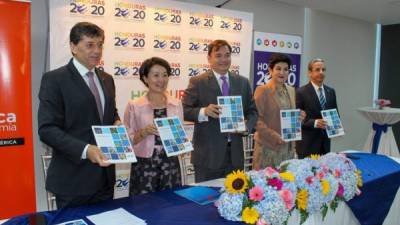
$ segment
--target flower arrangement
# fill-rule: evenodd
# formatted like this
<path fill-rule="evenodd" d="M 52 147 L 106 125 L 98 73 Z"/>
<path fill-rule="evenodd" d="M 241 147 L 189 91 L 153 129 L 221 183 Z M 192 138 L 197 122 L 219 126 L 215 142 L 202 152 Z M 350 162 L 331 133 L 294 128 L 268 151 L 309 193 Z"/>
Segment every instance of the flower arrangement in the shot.
<path fill-rule="evenodd" d="M 377 99 L 376 98 L 375 103 L 379 108 L 379 109 L 383 109 L 386 105 L 387 106 L 391 104 L 391 101 L 386 99 Z"/>
<path fill-rule="evenodd" d="M 228 175 L 221 190 L 222 193 L 216 204 L 219 213 L 223 218 L 233 221 L 242 221 L 248 224 L 265 225 L 277 225 L 286 224 L 292 211 L 299 210 L 301 218 L 300 224 L 304 223 L 310 214 L 321 213 L 324 218 L 329 208 L 335 211 L 339 201 L 346 201 L 361 193 L 358 188 L 362 186 L 361 173 L 349 159 L 343 154 L 330 153 L 321 157 L 314 155 L 309 158 L 300 160 L 296 159 L 289 160 L 282 162 L 278 168 L 268 167 L 262 170 L 254 170 L 247 172 L 239 171 L 235 171 Z"/>

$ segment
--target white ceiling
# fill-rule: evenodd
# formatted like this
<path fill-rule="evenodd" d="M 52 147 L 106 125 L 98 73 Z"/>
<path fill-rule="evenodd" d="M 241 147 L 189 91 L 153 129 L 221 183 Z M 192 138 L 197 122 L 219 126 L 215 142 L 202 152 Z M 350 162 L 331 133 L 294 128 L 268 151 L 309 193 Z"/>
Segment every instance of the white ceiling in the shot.
<path fill-rule="evenodd" d="M 394 24 L 400 24 L 400 0 L 274 0 L 272 1 L 283 2 L 289 4 L 296 5 L 322 11 L 328 12 L 334 14 L 343 16 L 362 20 L 367 21 L 374 23 L 379 23 L 383 25 Z M 215 6 L 226 1 L 224 0 L 179 0 L 186 2 L 192 2 L 206 5 Z M 246 0 L 240 0 L 243 1 L 248 1 Z"/>
<path fill-rule="evenodd" d="M 383 25 L 394 24 L 400 24 L 400 0 L 275 0 L 273 1 L 283 2 L 309 8 L 323 11 L 339 15 L 371 22 L 375 23 L 379 23 Z"/>

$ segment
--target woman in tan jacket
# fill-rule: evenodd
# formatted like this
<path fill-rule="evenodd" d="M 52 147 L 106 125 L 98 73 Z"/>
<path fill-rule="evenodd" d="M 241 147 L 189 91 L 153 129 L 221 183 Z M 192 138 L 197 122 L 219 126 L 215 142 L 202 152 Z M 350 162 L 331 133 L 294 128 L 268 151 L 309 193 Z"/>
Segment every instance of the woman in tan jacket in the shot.
<path fill-rule="evenodd" d="M 288 80 L 289 69 L 291 62 L 290 58 L 285 54 L 277 53 L 273 53 L 269 59 L 268 68 L 271 78 L 265 85 L 257 87 L 254 96 L 259 115 L 256 128 L 255 139 L 255 145 L 253 161 L 253 169 L 259 170 L 269 166 L 276 166 L 285 160 L 294 158 L 295 148 L 295 142 L 285 142 L 281 137 L 280 132 L 281 128 L 280 119 L 280 110 L 295 109 L 295 92 L 294 88 L 284 83 Z M 303 120 L 305 116 L 304 111 L 301 111 L 301 120 Z"/>

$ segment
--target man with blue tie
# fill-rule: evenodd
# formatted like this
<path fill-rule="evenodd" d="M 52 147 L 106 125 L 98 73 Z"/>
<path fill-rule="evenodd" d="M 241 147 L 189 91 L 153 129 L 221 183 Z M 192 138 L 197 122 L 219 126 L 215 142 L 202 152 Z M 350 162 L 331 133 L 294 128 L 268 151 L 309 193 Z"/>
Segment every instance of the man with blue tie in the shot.
<path fill-rule="evenodd" d="M 306 117 L 303 122 L 302 127 L 302 140 L 296 143 L 296 151 L 299 158 L 303 158 L 313 154 L 319 154 L 321 155 L 330 152 L 330 140 L 327 135 L 325 130 L 326 128 L 326 122 L 322 119 L 321 110 L 324 110 L 337 108 L 336 95 L 334 89 L 324 84 L 325 74 L 326 70 L 325 61 L 322 59 L 317 58 L 310 61 L 308 65 L 308 74 L 310 79 L 309 83 L 296 90 L 296 108 L 306 111 Z"/>
<path fill-rule="evenodd" d="M 52 148 L 52 158 L 47 172 L 46 189 L 56 195 L 56 207 L 60 208 L 90 204 L 113 198 L 113 189 L 115 181 L 115 168 L 107 162 L 105 157 L 96 145 L 92 129 L 92 125 L 120 125 L 121 121 L 118 115 L 115 102 L 115 88 L 113 78 L 108 74 L 96 68 L 101 59 L 104 40 L 104 31 L 96 25 L 88 22 L 81 22 L 74 25 L 70 32 L 70 49 L 73 56 L 67 65 L 43 74 L 39 95 L 40 101 L 38 115 L 38 130 L 41 141 Z"/>
<path fill-rule="evenodd" d="M 193 138 L 194 151 L 192 152 L 191 161 L 194 166 L 195 172 L 195 181 L 199 182 L 223 177 L 233 170 L 243 169 L 243 154 L 242 133 L 220 133 L 219 115 L 221 112 L 221 108 L 217 103 L 217 96 L 242 96 L 243 111 L 248 131 L 252 131 L 257 119 L 257 112 L 250 85 L 249 80 L 244 77 L 229 71 L 231 64 L 231 57 L 232 49 L 228 42 L 224 40 L 216 40 L 208 45 L 208 61 L 212 69 L 196 77 L 191 78 L 182 100 L 184 111 L 184 117 L 186 121 L 191 121 L 195 123 Z"/>

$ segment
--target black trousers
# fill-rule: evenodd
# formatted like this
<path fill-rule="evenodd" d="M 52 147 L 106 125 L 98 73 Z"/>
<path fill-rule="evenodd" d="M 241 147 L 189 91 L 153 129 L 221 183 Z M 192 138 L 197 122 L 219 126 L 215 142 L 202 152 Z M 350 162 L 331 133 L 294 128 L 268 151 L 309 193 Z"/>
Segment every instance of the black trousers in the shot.
<path fill-rule="evenodd" d="M 78 206 L 94 204 L 102 201 L 109 200 L 113 198 L 113 187 L 104 187 L 94 194 L 92 195 L 72 195 L 74 196 L 68 195 L 55 195 L 57 208 L 58 209 L 69 207 L 74 207 Z"/>
<path fill-rule="evenodd" d="M 238 168 L 234 166 L 233 165 L 231 157 L 231 146 L 229 142 L 226 148 L 226 152 L 224 160 L 224 162 L 221 168 L 216 169 L 212 169 L 200 166 L 194 166 L 195 172 L 195 181 L 196 183 L 224 177 L 228 174 L 235 170 L 239 169 L 243 170 L 243 166 L 242 166 Z"/>

